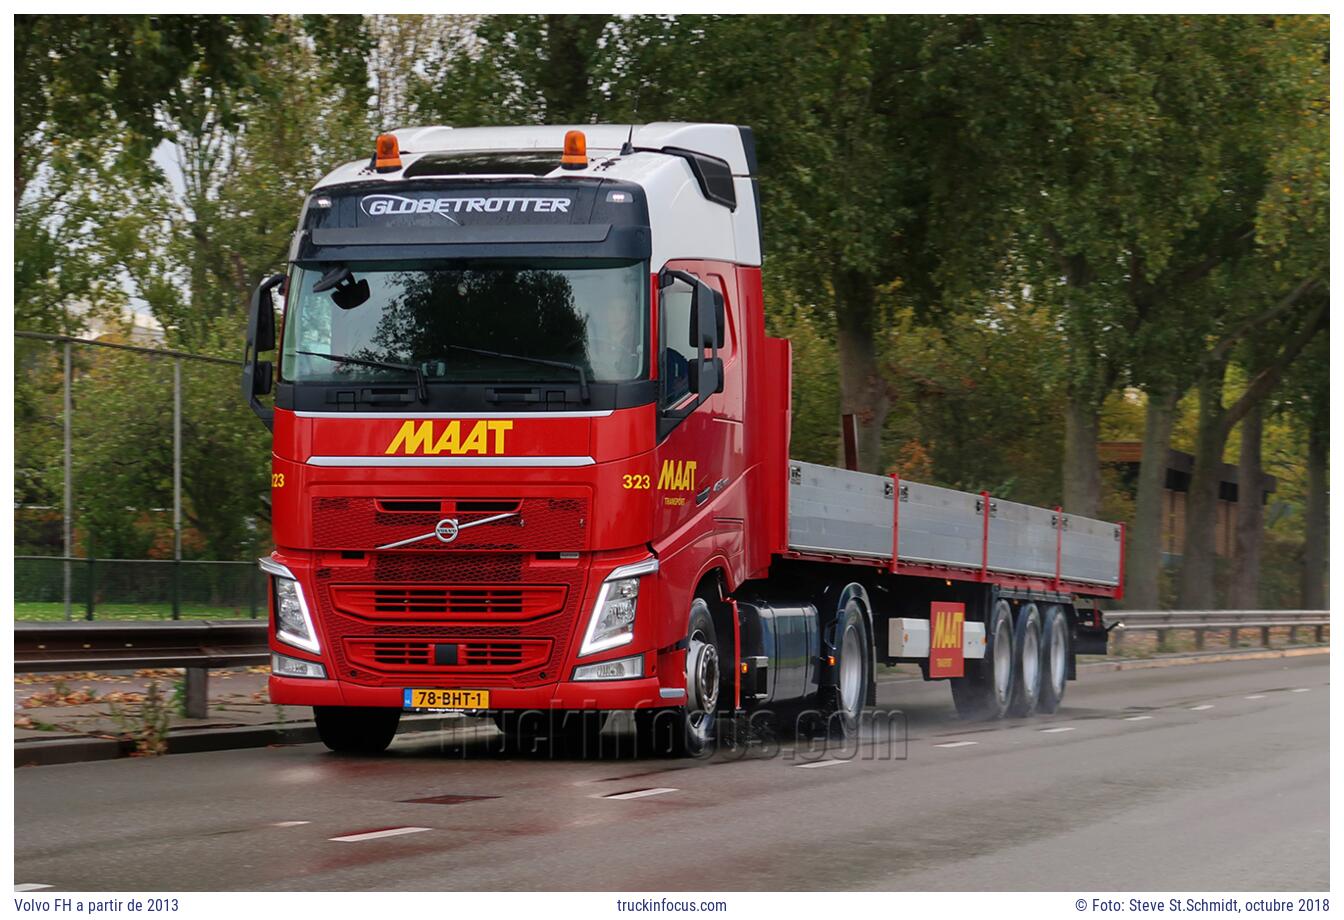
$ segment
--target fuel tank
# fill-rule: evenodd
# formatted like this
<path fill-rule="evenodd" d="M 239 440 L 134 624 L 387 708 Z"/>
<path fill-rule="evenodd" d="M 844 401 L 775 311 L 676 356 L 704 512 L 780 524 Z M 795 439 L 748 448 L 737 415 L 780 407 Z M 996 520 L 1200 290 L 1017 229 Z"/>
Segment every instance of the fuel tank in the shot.
<path fill-rule="evenodd" d="M 815 605 L 805 602 L 770 601 L 755 599 L 749 601 L 738 600 L 737 607 L 741 630 L 741 656 L 748 664 L 748 672 L 743 682 L 743 697 L 756 705 L 805 699 L 816 693 L 819 673 L 820 639 L 818 613 Z"/>

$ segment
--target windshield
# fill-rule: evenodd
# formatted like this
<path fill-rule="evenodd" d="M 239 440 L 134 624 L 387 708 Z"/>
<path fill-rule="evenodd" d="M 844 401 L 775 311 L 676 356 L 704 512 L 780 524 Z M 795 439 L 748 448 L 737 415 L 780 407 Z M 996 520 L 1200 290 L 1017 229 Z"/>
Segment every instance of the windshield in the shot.
<path fill-rule="evenodd" d="M 649 279 L 644 262 L 511 263 L 498 261 L 459 261 L 448 263 L 347 263 L 296 267 L 291 279 L 284 328 L 282 376 L 286 381 L 337 384 L 356 382 L 396 382 L 502 383 L 573 382 L 582 376 L 593 382 L 627 382 L 647 377 Z M 349 293 L 367 282 L 367 297 Z"/>

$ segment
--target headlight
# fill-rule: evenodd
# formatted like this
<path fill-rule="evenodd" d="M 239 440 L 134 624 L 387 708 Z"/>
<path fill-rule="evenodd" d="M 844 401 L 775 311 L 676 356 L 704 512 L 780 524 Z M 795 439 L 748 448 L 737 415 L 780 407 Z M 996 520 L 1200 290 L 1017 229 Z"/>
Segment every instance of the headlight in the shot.
<path fill-rule="evenodd" d="M 259 560 L 260 567 L 271 576 L 273 606 L 275 614 L 276 638 L 281 642 L 316 653 L 321 650 L 308 608 L 300 585 L 288 568 L 272 560 L 263 558 Z"/>
<path fill-rule="evenodd" d="M 639 678 L 643 676 L 643 654 L 611 661 L 580 666 L 575 669 L 572 680 L 577 681 L 590 681 L 613 680 Z"/>
<path fill-rule="evenodd" d="M 652 557 L 642 562 L 618 568 L 611 573 L 603 584 L 593 609 L 579 654 L 582 657 L 623 645 L 632 641 L 641 577 L 658 571 L 658 560 Z"/>
<path fill-rule="evenodd" d="M 322 664 L 294 658 L 272 652 L 272 672 L 277 675 L 289 677 L 312 678 L 322 679 L 326 677 L 325 670 Z"/>

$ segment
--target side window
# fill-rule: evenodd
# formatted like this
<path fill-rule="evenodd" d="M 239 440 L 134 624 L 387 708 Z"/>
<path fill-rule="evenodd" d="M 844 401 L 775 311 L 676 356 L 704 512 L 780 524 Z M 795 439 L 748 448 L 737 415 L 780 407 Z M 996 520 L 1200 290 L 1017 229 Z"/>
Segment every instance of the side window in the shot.
<path fill-rule="evenodd" d="M 697 356 L 690 338 L 691 289 L 684 284 L 678 283 L 662 290 L 660 300 L 661 336 L 662 346 L 660 354 L 660 375 L 662 382 L 662 396 L 661 405 L 665 408 L 677 405 L 689 392 L 689 365 Z"/>

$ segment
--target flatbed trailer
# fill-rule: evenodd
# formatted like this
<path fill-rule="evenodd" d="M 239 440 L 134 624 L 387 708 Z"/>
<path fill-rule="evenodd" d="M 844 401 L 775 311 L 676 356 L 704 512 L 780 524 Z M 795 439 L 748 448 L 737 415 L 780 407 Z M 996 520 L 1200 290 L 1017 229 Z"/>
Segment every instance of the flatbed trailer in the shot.
<path fill-rule="evenodd" d="M 789 461 L 788 538 L 791 558 L 885 566 L 891 573 L 984 582 L 1030 590 L 1113 594 L 1119 590 L 1124 541 L 1123 526 L 992 497 L 989 493 L 974 493 L 798 461 Z"/>
<path fill-rule="evenodd" d="M 790 344 L 765 334 L 758 183 L 751 131 L 731 124 L 672 124 L 404 130 L 378 137 L 373 157 L 338 167 L 309 194 L 291 245 L 287 272 L 262 281 L 254 296 L 244 360 L 243 396 L 273 433 L 272 498 L 275 551 L 260 563 L 271 579 L 272 701 L 313 707 L 321 739 L 334 750 L 379 751 L 391 741 L 402 711 L 488 711 L 511 743 L 594 743 L 610 712 L 631 709 L 645 750 L 697 754 L 713 750 L 723 717 L 809 707 L 842 733 L 856 732 L 882 663 L 918 662 L 926 679 L 948 680 L 958 711 L 973 718 L 1057 709 L 1079 653 L 1105 653 L 1106 637 L 1096 602 L 1122 594 L 1123 527 L 994 497 L 790 459 Z"/>

